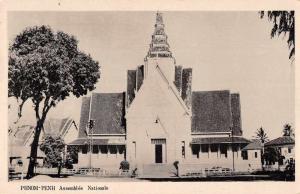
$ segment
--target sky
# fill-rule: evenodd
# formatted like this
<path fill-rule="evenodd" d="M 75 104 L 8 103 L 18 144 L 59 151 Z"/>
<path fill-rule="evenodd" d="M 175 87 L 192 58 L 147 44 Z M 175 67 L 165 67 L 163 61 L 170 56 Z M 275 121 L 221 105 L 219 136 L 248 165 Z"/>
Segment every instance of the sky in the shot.
<path fill-rule="evenodd" d="M 289 52 L 287 42 L 287 37 L 282 36 L 270 39 L 270 31 L 273 25 L 266 19 L 260 19 L 258 12 L 250 11 L 239 12 L 209 11 L 201 11 L 197 12 L 190 11 L 186 12 L 162 12 L 169 44 L 177 65 L 193 68 L 193 79 L 192 87 L 193 91 L 223 90 L 240 93 L 242 126 L 244 137 L 252 139 L 257 129 L 262 126 L 266 131 L 270 139 L 275 138 L 282 135 L 282 129 L 285 122 L 294 125 L 294 63 L 288 59 Z M 101 64 L 101 77 L 94 92 L 121 92 L 126 90 L 126 74 L 127 70 L 143 64 L 143 60 L 147 53 L 154 29 L 155 17 L 155 12 L 140 11 L 140 12 L 104 11 L 100 12 L 8 12 L 8 34 L 9 42 L 12 43 L 15 37 L 27 27 L 38 25 L 48 25 L 55 31 L 62 31 L 75 36 L 79 41 L 79 49 L 88 53 Z M 56 108 L 49 111 L 48 118 L 72 117 L 79 124 L 81 99 L 72 96 L 58 104 Z M 24 107 L 24 113 L 18 124 L 35 124 L 35 119 L 32 104 L 28 102 Z M 8 99 L 12 106 L 9 112 L 9 124 L 16 120 L 17 107 L 14 99 Z"/>

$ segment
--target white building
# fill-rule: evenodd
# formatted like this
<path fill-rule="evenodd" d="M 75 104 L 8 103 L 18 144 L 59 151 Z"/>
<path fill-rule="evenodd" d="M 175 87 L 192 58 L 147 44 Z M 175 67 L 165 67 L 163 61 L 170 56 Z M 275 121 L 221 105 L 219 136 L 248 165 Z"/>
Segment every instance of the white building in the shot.
<path fill-rule="evenodd" d="M 123 93 L 94 93 L 89 97 L 83 98 L 81 112 L 79 137 L 68 145 L 79 147 L 78 167 L 119 168 L 121 161 L 127 159 L 132 169 L 137 168 L 140 174 L 157 174 L 172 170 L 174 161 L 178 161 L 182 172 L 187 172 L 191 169 L 206 170 L 215 168 L 242 171 L 248 171 L 248 164 L 242 158 L 242 150 L 250 141 L 242 137 L 240 103 L 239 94 L 232 94 L 229 90 L 215 91 L 192 91 L 192 69 L 178 66 L 170 50 L 161 13 L 157 13 L 155 27 L 148 53 L 144 60 L 144 64 L 140 66 L 135 70 L 129 70 L 127 74 L 127 91 Z M 95 125 L 92 131 L 87 130 L 89 120 L 95 120 Z M 88 152 L 91 144 L 93 148 L 93 153 Z M 252 159 L 260 161 L 260 157 Z"/>
<path fill-rule="evenodd" d="M 9 135 L 9 155 L 10 159 L 9 163 L 11 167 L 18 167 L 18 162 L 22 161 L 24 168 L 24 172 L 26 172 L 28 167 L 31 148 L 32 143 L 34 135 L 34 127 L 30 125 L 22 125 L 13 130 L 11 128 Z M 50 118 L 44 122 L 44 127 L 40 135 L 39 144 L 44 140 L 42 139 L 48 135 L 51 136 L 58 136 L 64 139 L 65 143 L 68 144 L 77 137 L 78 131 L 77 127 L 73 119 L 69 118 L 58 119 Z M 41 151 L 38 146 L 37 155 L 37 160 L 38 166 L 43 166 L 43 163 L 46 156 L 43 151 Z"/>
<path fill-rule="evenodd" d="M 277 169 L 284 170 L 287 165 L 292 162 L 293 164 L 295 161 L 295 141 L 294 137 L 288 136 L 281 136 L 283 137 L 279 137 L 270 141 L 265 144 L 265 149 L 272 148 L 273 148 L 279 151 L 280 155 L 282 156 L 282 160 L 280 160 L 272 165 L 268 166 L 270 167 L 277 170 Z"/>

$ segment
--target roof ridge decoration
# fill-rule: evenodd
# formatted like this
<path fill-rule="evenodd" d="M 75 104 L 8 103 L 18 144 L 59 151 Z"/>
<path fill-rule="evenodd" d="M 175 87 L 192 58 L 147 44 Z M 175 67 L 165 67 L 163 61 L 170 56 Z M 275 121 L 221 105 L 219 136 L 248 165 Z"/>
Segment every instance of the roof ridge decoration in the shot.
<path fill-rule="evenodd" d="M 147 58 L 154 58 L 158 57 L 163 58 L 173 58 L 170 49 L 170 47 L 167 41 L 168 36 L 166 34 L 164 29 L 165 25 L 164 26 L 162 14 L 161 12 L 157 12 L 156 15 L 156 22 L 154 26 L 155 27 L 154 32 L 152 35 L 152 39 L 150 45 L 150 47 L 146 57 L 145 56 L 145 60 L 147 60 Z"/>

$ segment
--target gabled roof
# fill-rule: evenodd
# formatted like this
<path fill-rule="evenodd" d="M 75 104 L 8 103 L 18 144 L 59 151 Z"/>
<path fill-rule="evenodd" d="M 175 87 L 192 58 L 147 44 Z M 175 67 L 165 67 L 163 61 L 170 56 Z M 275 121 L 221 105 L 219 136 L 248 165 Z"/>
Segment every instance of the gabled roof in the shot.
<path fill-rule="evenodd" d="M 233 135 L 238 136 L 242 136 L 243 132 L 242 134 L 241 118 L 241 114 L 240 99 L 240 95 L 236 93 L 232 94 L 231 95 L 231 107 L 232 119 L 232 123 Z"/>
<path fill-rule="evenodd" d="M 9 147 L 9 157 L 12 158 L 28 158 L 30 156 L 30 152 L 31 148 L 30 146 L 14 145 Z M 38 148 L 37 151 L 37 158 L 42 158 L 46 157 L 45 153 Z"/>
<path fill-rule="evenodd" d="M 137 71 L 135 70 L 128 70 L 127 73 L 127 106 L 129 106 L 134 99 L 135 98 L 136 82 L 137 79 L 136 78 Z"/>
<path fill-rule="evenodd" d="M 293 137 L 287 136 L 282 136 L 284 137 L 280 137 L 272 140 L 266 143 L 265 142 L 265 146 L 277 146 L 282 145 L 295 144 L 295 139 Z"/>
<path fill-rule="evenodd" d="M 90 107 L 90 99 L 92 98 L 88 97 L 84 97 L 82 98 L 81 111 L 80 117 L 79 130 L 78 135 L 79 139 L 81 137 L 85 137 L 86 135 L 86 130 L 88 123 L 89 119 Z"/>
<path fill-rule="evenodd" d="M 125 134 L 125 121 L 124 117 L 125 113 L 125 93 L 93 93 L 89 98 L 83 98 L 81 112 L 79 138 L 86 137 L 86 131 L 89 119 L 91 119 L 95 121 L 93 132 L 95 134 Z"/>
<path fill-rule="evenodd" d="M 28 125 L 22 125 L 12 132 L 10 138 L 10 144 L 19 146 L 23 146 L 26 145 L 28 140 L 30 139 L 34 132 L 34 126 Z"/>
<path fill-rule="evenodd" d="M 188 108 L 191 108 L 192 100 L 192 68 L 185 68 L 183 69 L 182 70 L 182 79 L 181 96 L 183 100 Z"/>
<path fill-rule="evenodd" d="M 47 120 L 46 120 L 44 124 L 44 129 L 45 135 L 56 136 L 64 136 L 69 128 L 74 124 L 74 123 L 73 119 L 69 118 L 58 119 L 56 118 L 51 118 Z"/>
<path fill-rule="evenodd" d="M 243 148 L 242 150 L 261 150 L 263 146 L 262 145 L 260 141 L 256 140 L 253 141 Z"/>
<path fill-rule="evenodd" d="M 192 93 L 192 132 L 196 133 L 199 132 L 230 132 L 232 125 L 231 108 L 230 93 L 227 89 L 222 91 L 200 91 Z"/>

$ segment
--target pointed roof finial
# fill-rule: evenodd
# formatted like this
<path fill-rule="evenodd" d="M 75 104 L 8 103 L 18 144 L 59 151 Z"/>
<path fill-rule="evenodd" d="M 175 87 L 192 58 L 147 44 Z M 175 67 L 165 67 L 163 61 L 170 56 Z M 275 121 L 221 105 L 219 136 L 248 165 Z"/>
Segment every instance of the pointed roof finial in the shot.
<path fill-rule="evenodd" d="M 156 24 L 163 24 L 163 22 L 162 13 L 158 11 L 157 10 L 156 19 Z"/>
<path fill-rule="evenodd" d="M 152 40 L 151 41 L 149 50 L 147 55 L 145 59 L 148 57 L 152 58 L 156 57 L 173 58 L 172 55 L 171 51 L 170 51 L 168 42 L 167 41 L 167 35 L 165 34 L 164 27 L 163 19 L 162 14 L 161 12 L 157 11 L 156 16 L 156 20 L 154 32 L 152 36 Z"/>

